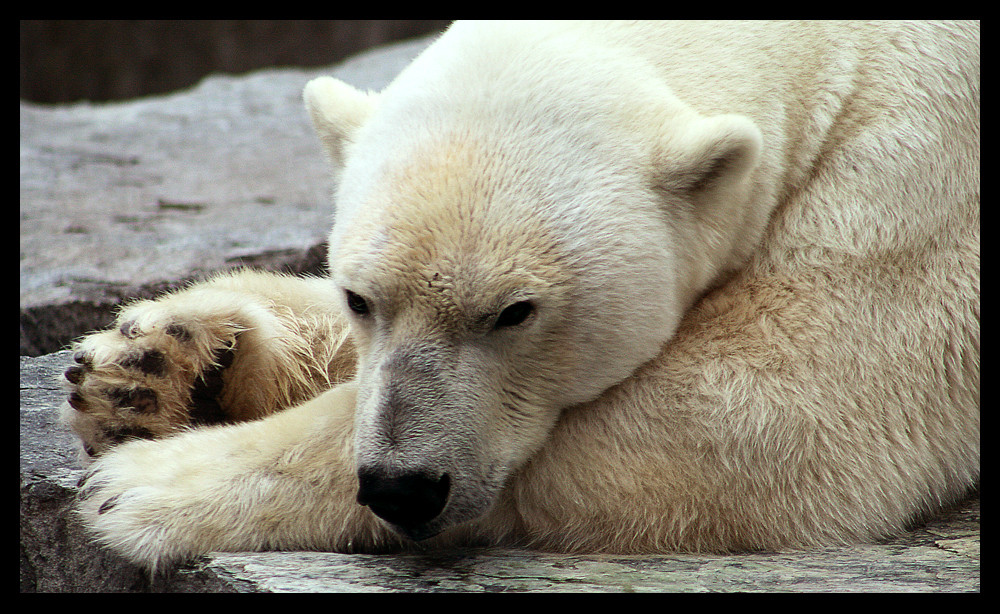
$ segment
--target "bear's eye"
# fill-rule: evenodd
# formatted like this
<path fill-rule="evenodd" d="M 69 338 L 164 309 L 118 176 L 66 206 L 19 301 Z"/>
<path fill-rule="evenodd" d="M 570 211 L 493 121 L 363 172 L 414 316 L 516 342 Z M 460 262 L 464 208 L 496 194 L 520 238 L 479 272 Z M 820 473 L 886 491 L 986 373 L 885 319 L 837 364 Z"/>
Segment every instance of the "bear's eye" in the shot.
<path fill-rule="evenodd" d="M 494 329 L 519 325 L 527 319 L 534 309 L 534 305 L 529 301 L 524 300 L 514 303 L 501 311 L 494 324 Z"/>
<path fill-rule="evenodd" d="M 362 316 L 370 314 L 370 308 L 367 302 L 364 298 L 350 290 L 345 290 L 347 303 L 350 310 L 356 314 Z"/>

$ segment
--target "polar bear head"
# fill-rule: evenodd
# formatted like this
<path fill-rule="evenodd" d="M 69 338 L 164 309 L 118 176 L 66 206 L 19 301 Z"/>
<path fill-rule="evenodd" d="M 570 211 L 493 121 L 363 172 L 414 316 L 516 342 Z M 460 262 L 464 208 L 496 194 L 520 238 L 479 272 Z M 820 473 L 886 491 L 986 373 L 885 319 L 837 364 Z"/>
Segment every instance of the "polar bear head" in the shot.
<path fill-rule="evenodd" d="M 381 94 L 366 94 L 332 78 L 320 78 L 306 85 L 306 106 L 338 178 L 336 217 L 329 244 L 332 281 L 339 285 L 359 353 L 355 443 L 360 501 L 411 539 L 423 539 L 487 512 L 507 480 L 541 446 L 564 408 L 592 400 L 656 355 L 670 338 L 686 308 L 728 267 L 760 147 L 760 133 L 748 119 L 731 116 L 702 118 L 667 94 L 661 106 L 630 117 L 629 98 L 544 80 L 542 73 L 500 91 L 477 82 L 457 83 L 427 59 L 423 70 L 410 69 Z"/>

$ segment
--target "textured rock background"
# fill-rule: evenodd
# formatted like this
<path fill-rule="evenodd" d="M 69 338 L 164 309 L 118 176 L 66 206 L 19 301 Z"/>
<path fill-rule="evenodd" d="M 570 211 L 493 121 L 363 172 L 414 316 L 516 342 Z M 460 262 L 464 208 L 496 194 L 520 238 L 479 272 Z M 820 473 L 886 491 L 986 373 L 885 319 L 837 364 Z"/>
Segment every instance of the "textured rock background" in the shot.
<path fill-rule="evenodd" d="M 333 219 L 326 164 L 301 102 L 302 87 L 313 77 L 329 73 L 362 88 L 379 90 L 430 42 L 427 38 L 374 50 L 336 67 L 316 69 L 271 69 L 240 76 L 211 76 L 189 91 L 119 103 L 48 106 L 20 102 L 20 355 L 39 355 L 60 349 L 74 337 L 109 323 L 111 309 L 127 297 L 146 297 L 181 281 L 242 264 L 299 272 L 322 270 L 325 255 L 320 247 Z"/>
<path fill-rule="evenodd" d="M 64 396 L 57 379 L 72 360 L 68 352 L 58 350 L 74 337 L 109 323 L 111 309 L 126 297 L 145 296 L 212 271 L 243 264 L 295 271 L 321 271 L 324 240 L 332 213 L 323 159 L 299 99 L 302 86 L 313 76 L 331 73 L 362 88 L 380 89 L 429 41 L 417 40 L 374 50 L 333 68 L 266 70 L 238 77 L 212 76 L 192 89 L 163 96 L 113 104 L 20 105 L 20 348 L 20 587 L 22 591 L 183 591 L 187 592 L 390 591 L 978 591 L 980 586 L 979 493 L 892 542 L 800 553 L 760 553 L 726 557 L 681 555 L 645 557 L 567 556 L 491 549 L 399 556 L 350 555 L 299 552 L 215 554 L 163 578 L 149 579 L 138 569 L 89 543 L 71 511 L 82 469 L 76 463 L 73 438 L 55 420 Z"/>

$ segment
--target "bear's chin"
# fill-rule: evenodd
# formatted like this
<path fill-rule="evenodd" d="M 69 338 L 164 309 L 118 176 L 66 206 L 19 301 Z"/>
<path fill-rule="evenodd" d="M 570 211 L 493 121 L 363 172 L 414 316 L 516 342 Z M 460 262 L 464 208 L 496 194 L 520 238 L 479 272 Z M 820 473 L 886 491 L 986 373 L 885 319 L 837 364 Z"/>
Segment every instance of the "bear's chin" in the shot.
<path fill-rule="evenodd" d="M 439 526 L 436 523 L 432 522 L 414 527 L 405 527 L 391 523 L 387 523 L 392 530 L 400 536 L 415 542 L 421 542 L 437 536 L 447 527 Z"/>

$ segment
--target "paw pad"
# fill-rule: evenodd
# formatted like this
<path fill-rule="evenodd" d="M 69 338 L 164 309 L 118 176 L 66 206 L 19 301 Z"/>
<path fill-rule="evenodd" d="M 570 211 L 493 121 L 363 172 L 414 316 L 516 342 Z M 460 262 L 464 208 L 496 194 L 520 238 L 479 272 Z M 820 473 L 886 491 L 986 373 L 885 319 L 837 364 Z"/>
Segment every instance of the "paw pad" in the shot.
<path fill-rule="evenodd" d="M 122 388 L 108 390 L 108 396 L 117 407 L 131 410 L 137 413 L 152 413 L 156 411 L 158 406 L 157 395 L 155 391 L 149 388 L 126 389 Z"/>
<path fill-rule="evenodd" d="M 161 377 L 166 374 L 167 361 L 165 355 L 161 352 L 157 350 L 149 350 L 138 353 L 132 353 L 128 355 L 120 362 L 121 366 L 128 368 L 136 368 L 145 374 Z"/>
<path fill-rule="evenodd" d="M 172 323 L 165 328 L 166 334 L 177 339 L 178 340 L 184 342 L 190 341 L 192 337 L 190 330 L 183 326 L 175 323 Z"/>
<path fill-rule="evenodd" d="M 222 327 L 220 332 L 197 319 L 177 317 L 154 302 L 139 302 L 123 315 L 118 324 L 108 330 L 96 333 L 81 341 L 73 357 L 74 362 L 62 373 L 69 393 L 66 418 L 81 437 L 85 451 L 91 456 L 102 454 L 112 446 L 134 439 L 155 439 L 189 426 L 224 423 L 230 420 L 220 401 L 225 387 L 224 371 L 233 364 L 239 333 L 239 327 Z M 201 344 L 195 345 L 194 340 L 209 341 L 214 347 L 214 353 L 206 356 Z"/>

